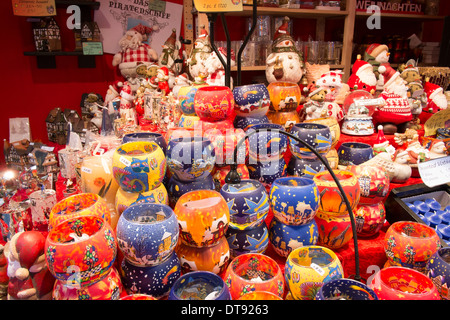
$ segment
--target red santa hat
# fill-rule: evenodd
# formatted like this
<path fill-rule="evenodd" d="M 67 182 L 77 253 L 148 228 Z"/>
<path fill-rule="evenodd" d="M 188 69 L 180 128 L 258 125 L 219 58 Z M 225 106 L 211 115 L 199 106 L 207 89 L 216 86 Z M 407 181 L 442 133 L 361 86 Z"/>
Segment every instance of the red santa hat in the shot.
<path fill-rule="evenodd" d="M 158 28 L 156 26 L 152 28 L 151 27 L 140 24 L 138 24 L 138 25 L 132 28 L 131 29 L 143 35 L 144 36 L 146 36 L 151 33 Z"/>
<path fill-rule="evenodd" d="M 361 73 L 364 70 L 368 69 L 372 69 L 373 71 L 373 66 L 369 63 L 363 60 L 361 60 L 361 56 L 359 55 L 358 54 L 357 59 L 353 65 L 352 69 L 352 73 L 357 75 Z"/>
<path fill-rule="evenodd" d="M 378 132 L 376 141 L 374 145 L 374 146 L 378 146 L 383 144 L 387 144 L 385 143 L 388 142 L 388 141 L 384 134 L 383 130 L 383 126 L 382 125 L 378 125 L 377 130 L 378 128 Z"/>
<path fill-rule="evenodd" d="M 125 99 L 130 101 L 134 99 L 134 97 L 132 91 L 131 86 L 127 84 L 125 84 L 122 88 L 121 93 L 120 91 L 120 96 Z"/>
<path fill-rule="evenodd" d="M 388 47 L 387 46 L 382 44 L 374 43 L 375 44 L 371 44 L 366 50 L 366 53 L 371 56 L 373 57 L 377 57 L 378 55 L 384 51 L 389 51 Z"/>
<path fill-rule="evenodd" d="M 123 85 L 123 82 L 119 81 L 115 81 L 113 84 L 109 85 L 109 89 L 114 93 L 117 95 L 119 95 L 120 92 Z"/>
<path fill-rule="evenodd" d="M 198 40 L 202 40 L 203 41 L 207 39 L 209 35 L 204 25 L 200 26 L 200 34 L 199 32 Z"/>
<path fill-rule="evenodd" d="M 443 92 L 443 88 L 438 85 L 434 84 L 429 81 L 426 81 L 423 87 L 424 87 L 424 90 L 428 98 L 428 99 L 433 100 L 436 95 Z"/>
<path fill-rule="evenodd" d="M 175 48 L 176 38 L 176 29 L 174 28 L 173 27 L 171 35 L 168 37 L 164 44 L 168 47 L 174 49 Z"/>
<path fill-rule="evenodd" d="M 289 25 L 289 17 L 284 17 L 283 21 L 279 28 L 277 30 L 274 35 L 274 40 L 276 40 L 280 38 L 281 37 L 290 36 L 289 29 L 288 31 Z"/>
<path fill-rule="evenodd" d="M 388 86 L 395 81 L 396 78 L 400 76 L 400 73 L 394 69 L 393 69 L 389 63 L 384 63 L 379 66 L 378 71 L 383 75 L 384 81 L 384 86 Z"/>

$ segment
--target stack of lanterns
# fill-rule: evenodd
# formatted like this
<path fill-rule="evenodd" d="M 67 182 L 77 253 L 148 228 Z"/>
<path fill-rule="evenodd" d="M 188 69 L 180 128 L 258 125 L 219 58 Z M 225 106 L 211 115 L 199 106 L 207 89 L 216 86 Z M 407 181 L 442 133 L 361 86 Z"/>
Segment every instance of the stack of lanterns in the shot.
<path fill-rule="evenodd" d="M 177 98 L 179 106 L 181 111 L 181 115 L 180 120 L 178 126 L 184 128 L 193 128 L 199 120 L 199 118 L 195 112 L 194 103 L 195 94 L 200 87 L 207 86 L 207 83 L 195 83 L 191 85 L 182 86 L 178 91 Z"/>
<path fill-rule="evenodd" d="M 115 151 L 112 158 L 112 174 L 119 187 L 117 191 L 115 202 L 116 209 L 119 217 L 125 209 L 136 203 L 158 203 L 167 204 L 168 200 L 167 190 L 162 182 L 166 173 L 166 158 L 163 150 L 155 141 L 139 140 L 135 140 L 121 144 Z"/>
<path fill-rule="evenodd" d="M 251 85 L 236 86 L 233 90 L 233 94 L 235 101 L 235 109 L 236 116 L 234 120 L 234 127 L 246 130 L 254 124 L 270 123 L 267 114 L 270 104 L 270 95 L 267 87 L 263 84 L 249 84 Z"/>
<path fill-rule="evenodd" d="M 172 286 L 181 274 L 180 262 L 174 250 L 178 242 L 179 232 L 178 222 L 174 212 L 168 205 L 152 203 L 142 203 L 131 206 L 124 211 L 119 219 L 117 227 L 117 237 L 118 245 L 124 257 L 121 266 L 123 285 L 129 294 L 146 294 L 158 299 L 168 295 Z"/>
<path fill-rule="evenodd" d="M 268 230 L 265 221 L 269 211 L 269 205 L 268 196 L 265 188 L 260 182 L 249 179 L 245 179 L 237 184 L 226 184 L 221 188 L 220 193 L 227 202 L 230 213 L 230 224 L 226 236 L 230 249 L 231 258 L 247 253 L 264 253 L 269 243 L 268 234 Z"/>
<path fill-rule="evenodd" d="M 180 260 L 182 271 L 184 273 L 195 271 L 208 271 L 217 274 L 221 273 L 228 265 L 230 258 L 230 252 L 228 243 L 225 235 L 229 225 L 230 216 L 227 203 L 220 193 L 214 190 L 194 190 L 186 193 L 180 197 L 175 206 L 174 211 L 177 218 L 180 230 L 180 240 L 175 250 Z"/>
<path fill-rule="evenodd" d="M 319 192 L 315 182 L 311 179 L 300 177 L 285 177 L 276 179 L 272 185 L 270 192 L 270 203 L 272 210 L 274 216 L 270 224 L 269 233 L 269 238 L 273 248 L 277 254 L 283 257 L 287 257 L 291 252 L 299 247 L 316 244 L 318 239 L 318 228 L 314 218 L 319 206 Z"/>
<path fill-rule="evenodd" d="M 293 125 L 300 122 L 300 118 L 297 109 L 301 99 L 301 91 L 299 85 L 293 82 L 285 81 L 277 81 L 269 84 L 267 88 L 270 95 L 270 109 L 268 113 L 268 117 L 271 122 L 277 124 L 282 125 L 286 131 L 289 131 L 292 126 Z"/>

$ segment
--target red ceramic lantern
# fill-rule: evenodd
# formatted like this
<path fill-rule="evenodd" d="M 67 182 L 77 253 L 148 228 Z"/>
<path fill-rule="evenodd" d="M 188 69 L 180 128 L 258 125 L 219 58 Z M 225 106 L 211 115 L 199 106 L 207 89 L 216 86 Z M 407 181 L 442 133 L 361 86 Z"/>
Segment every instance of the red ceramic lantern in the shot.
<path fill-rule="evenodd" d="M 379 232 L 383 225 L 385 220 L 386 214 L 384 204 L 382 202 L 371 205 L 358 205 L 356 210 L 354 213 L 356 223 L 357 235 L 360 237 L 369 237 L 373 236 Z"/>
<path fill-rule="evenodd" d="M 241 129 L 236 129 L 232 128 L 225 131 L 218 129 L 212 129 L 204 132 L 204 137 L 208 138 L 212 143 L 215 149 L 216 165 L 228 165 L 235 162 L 234 157 L 234 151 L 239 141 L 245 137 L 245 132 Z M 238 163 L 245 163 L 245 159 L 248 154 L 248 150 L 247 147 L 249 141 L 245 140 L 238 150 L 237 155 L 237 159 Z"/>
<path fill-rule="evenodd" d="M 267 89 L 269 92 L 271 104 L 269 109 L 275 111 L 289 111 L 296 110 L 300 102 L 301 96 L 301 92 L 300 87 L 296 83 L 285 81 L 278 82 L 273 82 L 268 85 Z"/>
<path fill-rule="evenodd" d="M 235 102 L 233 94 L 230 88 L 225 86 L 206 86 L 204 87 L 200 87 L 195 94 L 194 101 L 194 106 L 196 114 L 201 120 L 212 121 L 218 121 L 227 119 L 233 114 Z"/>
<path fill-rule="evenodd" d="M 317 245 L 323 246 L 332 249 L 337 249 L 342 247 L 346 245 L 353 237 L 351 222 L 349 215 L 347 214 L 339 216 L 333 215 L 323 212 L 319 210 L 316 214 L 315 219 L 318 229 L 319 237 L 317 243 Z"/>
<path fill-rule="evenodd" d="M 230 165 L 222 166 L 218 166 L 216 165 L 213 170 L 212 173 L 213 178 L 217 188 L 218 185 L 219 191 L 221 187 L 222 188 L 225 183 L 225 179 L 227 175 L 230 171 L 231 170 L 231 166 Z M 249 171 L 248 167 L 244 164 L 238 164 L 237 169 L 237 171 L 239 175 L 241 180 L 250 179 L 249 175 Z"/>
<path fill-rule="evenodd" d="M 378 166 L 360 165 L 353 165 L 346 168 L 350 171 L 355 174 L 359 182 L 360 188 L 360 197 L 359 204 L 366 204 L 370 205 L 378 203 L 384 201 L 389 192 L 390 181 L 386 171 L 384 168 Z"/>
<path fill-rule="evenodd" d="M 237 299 L 240 300 L 283 300 L 281 297 L 273 293 L 264 291 L 254 291 L 244 295 Z"/>
<path fill-rule="evenodd" d="M 120 300 L 159 300 L 154 297 L 150 295 L 144 294 L 132 294 L 121 298 Z"/>

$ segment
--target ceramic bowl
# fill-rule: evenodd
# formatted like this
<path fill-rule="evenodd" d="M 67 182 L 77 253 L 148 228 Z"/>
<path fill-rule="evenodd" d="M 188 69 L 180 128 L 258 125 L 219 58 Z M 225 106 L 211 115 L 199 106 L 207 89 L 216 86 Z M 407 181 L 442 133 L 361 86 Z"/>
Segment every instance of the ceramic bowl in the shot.
<path fill-rule="evenodd" d="M 336 254 L 331 250 L 325 247 L 312 245 L 310 246 L 299 247 L 290 253 L 286 261 L 285 268 L 285 279 L 291 294 L 294 300 L 314 300 L 318 290 L 326 283 L 333 280 L 343 278 L 343 268 Z"/>
<path fill-rule="evenodd" d="M 282 125 L 270 124 L 262 124 L 254 125 L 246 131 L 249 135 L 253 130 L 257 131 L 247 138 L 248 141 L 249 157 L 257 161 L 270 161 L 273 159 L 279 159 L 283 157 L 287 149 L 287 136 L 278 132 L 279 131 L 283 131 Z M 270 131 L 272 130 L 278 130 L 278 131 Z"/>
<path fill-rule="evenodd" d="M 342 215 L 348 213 L 348 209 L 344 200 L 342 197 L 339 189 L 331 174 L 326 170 L 315 175 L 313 179 L 319 190 L 320 195 L 319 210 L 326 213 L 337 215 Z M 356 175 L 351 172 L 343 170 L 332 170 L 338 180 L 343 190 L 345 195 L 349 201 L 350 206 L 353 211 L 359 203 L 360 195 L 360 186 Z"/>
<path fill-rule="evenodd" d="M 231 300 L 231 296 L 228 288 L 225 284 L 221 277 L 212 272 L 202 271 L 194 271 L 183 275 L 175 282 L 170 291 L 168 298 L 168 300 Z"/>
<path fill-rule="evenodd" d="M 358 142 L 345 142 L 340 145 L 338 149 L 339 161 L 339 165 L 345 166 L 352 165 L 358 165 L 363 163 L 373 158 L 373 147 L 369 144 Z"/>
<path fill-rule="evenodd" d="M 250 161 L 247 166 L 249 171 L 249 175 L 250 179 L 257 180 L 263 184 L 266 188 L 266 190 L 270 189 L 271 184 L 278 178 L 286 176 L 286 172 L 287 166 L 283 157 L 277 160 L 273 159 L 272 161 L 266 162 L 262 162 Z"/>
<path fill-rule="evenodd" d="M 359 204 L 369 205 L 376 204 L 385 200 L 389 192 L 390 182 L 389 178 L 385 169 L 381 167 L 377 166 L 361 165 L 352 165 L 345 168 L 349 171 L 355 174 L 358 180 L 360 187 L 360 197 Z"/>
<path fill-rule="evenodd" d="M 169 141 L 167 151 L 167 163 L 171 174 L 181 181 L 191 181 L 197 179 L 203 178 L 210 174 L 215 164 L 215 154 L 214 147 L 210 140 L 206 138 L 197 137 L 193 138 L 177 138 Z"/>
<path fill-rule="evenodd" d="M 108 223 L 111 223 L 111 213 L 105 201 L 99 195 L 91 193 L 81 193 L 63 199 L 54 205 L 50 212 L 49 219 L 49 231 L 53 228 L 64 221 L 83 216 L 96 216 L 101 218 Z"/>
<path fill-rule="evenodd" d="M 94 216 L 82 216 L 66 220 L 55 226 L 52 229 L 48 234 L 45 245 L 46 258 L 48 267 L 53 276 L 63 284 L 71 284 L 80 287 L 86 287 L 100 281 L 108 275 L 116 258 L 117 248 L 117 243 L 115 235 L 109 224 L 105 222 L 102 218 Z"/>
<path fill-rule="evenodd" d="M 307 158 L 308 159 L 300 158 L 295 157 L 297 156 L 292 156 L 289 162 L 287 169 L 287 174 L 293 176 L 308 178 L 312 179 L 317 173 L 327 170 L 326 166 L 324 165 L 322 161 L 317 158 L 313 159 Z M 326 162 L 327 160 L 325 157 L 324 159 Z"/>
<path fill-rule="evenodd" d="M 230 219 L 230 215 L 227 203 L 220 193 L 214 190 L 197 190 L 188 192 L 181 196 L 174 207 L 174 211 L 180 227 L 180 237 L 182 242 L 190 246 L 198 247 L 209 246 L 217 244 L 225 234 L 229 224 Z"/>
<path fill-rule="evenodd" d="M 255 180 L 248 179 L 244 179 L 238 184 L 226 184 L 222 186 L 220 193 L 224 198 L 228 205 L 230 212 L 230 224 L 233 228 L 242 229 L 251 228 L 257 225 L 266 218 L 270 208 L 269 199 L 265 188 L 261 183 Z"/>
<path fill-rule="evenodd" d="M 279 221 L 285 224 L 296 225 L 306 224 L 313 220 L 319 205 L 319 191 L 314 180 L 301 177 L 283 177 L 281 178 L 277 178 L 272 184 L 269 195 L 271 208 L 274 215 Z"/>
<path fill-rule="evenodd" d="M 152 190 L 145 192 L 140 193 L 128 192 L 120 188 L 117 191 L 115 199 L 115 207 L 117 214 L 121 215 L 124 210 L 131 206 L 136 204 L 147 203 L 151 203 L 168 204 L 168 193 L 166 188 L 162 182 L 158 187 Z"/>
<path fill-rule="evenodd" d="M 195 95 L 198 89 L 203 86 L 206 86 L 206 84 L 204 85 L 200 85 L 184 86 L 179 89 L 177 97 L 181 112 L 185 115 L 190 116 L 196 116 L 194 104 Z"/>
<path fill-rule="evenodd" d="M 315 300 L 378 300 L 378 298 L 374 291 L 364 284 L 356 280 L 348 279 L 343 278 L 330 281 L 324 284 L 318 291 L 316 295 Z"/>
<path fill-rule="evenodd" d="M 316 151 L 322 156 L 325 156 L 331 147 L 332 138 L 331 131 L 329 127 L 323 124 L 309 123 L 304 122 L 295 124 L 291 129 L 290 133 L 297 137 L 308 144 Z M 289 146 L 291 151 L 293 155 L 299 158 L 316 158 L 317 156 L 301 142 L 298 142 L 291 138 L 289 138 Z"/>
<path fill-rule="evenodd" d="M 151 296 L 157 299 L 160 299 L 168 296 L 171 288 L 175 282 L 181 275 L 180 261 L 175 253 L 172 253 L 167 259 L 156 265 L 144 267 L 136 266 L 130 263 L 124 258 L 121 264 L 121 272 L 123 285 L 129 294 L 143 294 Z"/>
<path fill-rule="evenodd" d="M 276 294 L 270 292 L 262 291 L 252 291 L 252 292 L 245 294 L 239 297 L 238 300 L 283 300 L 281 297 Z"/>
<path fill-rule="evenodd" d="M 136 141 L 123 144 L 115 150 L 113 155 L 112 166 L 113 175 L 116 181 L 123 190 L 130 192 L 145 192 L 153 189 L 160 185 L 166 173 L 166 158 L 163 151 L 156 142 L 144 141 Z"/>
<path fill-rule="evenodd" d="M 428 261 L 431 257 L 441 246 L 439 237 L 434 229 L 421 223 L 409 221 L 399 221 L 392 224 L 386 232 L 384 247 L 388 260 L 405 267 L 422 271 L 424 270 Z"/>
<path fill-rule="evenodd" d="M 200 178 L 190 181 L 182 181 L 178 180 L 174 175 L 169 180 L 167 184 L 168 195 L 169 199 L 169 206 L 174 207 L 179 198 L 184 194 L 191 191 L 198 190 L 215 190 L 215 183 L 213 178 L 211 174 L 204 177 Z"/>
<path fill-rule="evenodd" d="M 450 293 L 447 288 L 450 286 L 450 247 L 443 247 L 433 254 L 427 263 L 426 268 L 426 274 L 432 281 L 435 285 L 442 299 L 446 300 L 450 300 Z"/>
<path fill-rule="evenodd" d="M 124 135 L 122 139 L 122 144 L 135 141 L 147 141 L 156 142 L 160 147 L 163 150 L 164 154 L 166 153 L 167 143 L 164 137 L 161 133 L 155 132 L 132 132 L 134 133 L 129 133 Z"/>
<path fill-rule="evenodd" d="M 230 171 L 231 169 L 231 165 L 221 166 L 216 165 L 213 170 L 212 173 L 215 185 L 216 185 L 216 191 L 220 191 L 220 190 L 225 184 L 225 179 L 227 175 Z M 249 169 L 245 163 L 241 164 L 238 164 L 237 169 L 237 171 L 239 175 L 241 180 L 250 179 Z"/>
<path fill-rule="evenodd" d="M 276 261 L 265 255 L 257 253 L 249 253 L 240 255 L 233 259 L 227 269 L 223 277 L 226 284 L 229 288 L 233 300 L 237 300 L 242 296 L 248 293 L 256 291 L 263 291 L 270 292 L 283 298 L 284 290 L 284 281 L 282 271 Z"/>
<path fill-rule="evenodd" d="M 393 266 L 382 269 L 375 274 L 368 286 L 373 290 L 380 300 L 440 300 L 439 293 L 430 278 L 422 273 L 412 269 L 403 267 Z"/>
<path fill-rule="evenodd" d="M 116 229 L 116 234 L 119 248 L 128 262 L 137 266 L 149 266 L 159 264 L 171 254 L 175 247 L 178 241 L 179 232 L 178 221 L 172 209 L 167 205 L 151 203 L 141 203 L 129 207 L 120 216 Z"/>
<path fill-rule="evenodd" d="M 338 216 L 329 214 L 318 210 L 318 211 L 315 217 L 319 232 L 319 237 L 317 243 L 318 245 L 323 246 L 329 248 L 333 250 L 341 248 L 348 244 L 353 238 L 353 234 L 351 224 L 350 216 L 346 214 Z"/>
<path fill-rule="evenodd" d="M 287 257 L 294 250 L 301 246 L 316 245 L 318 240 L 318 227 L 316 222 L 314 219 L 307 224 L 299 225 L 290 225 L 282 223 L 275 218 L 273 218 L 269 227 L 269 235 L 270 243 L 277 254 L 282 257 Z"/>
<path fill-rule="evenodd" d="M 270 110 L 279 111 L 285 111 L 296 110 L 300 102 L 301 98 L 301 91 L 299 86 L 295 83 L 287 81 L 277 81 L 269 84 L 267 87 L 270 97 L 271 104 L 270 105 Z"/>
<path fill-rule="evenodd" d="M 231 258 L 244 254 L 249 253 L 264 253 L 268 246 L 269 242 L 268 229 L 264 221 L 261 221 L 260 224 L 250 228 L 240 229 L 231 227 L 231 226 L 227 229 L 226 236 L 230 249 Z"/>
<path fill-rule="evenodd" d="M 270 97 L 269 92 L 266 86 L 262 84 L 253 84 L 238 86 L 234 87 L 232 92 L 235 100 L 235 112 L 238 116 L 247 117 L 247 116 L 254 117 L 260 117 L 265 115 L 269 109 L 270 103 Z"/>
<path fill-rule="evenodd" d="M 220 121 L 228 118 L 233 114 L 235 103 L 233 94 L 230 88 L 226 86 L 209 86 L 199 87 L 195 94 L 194 101 L 194 108 L 197 115 L 200 119 L 210 121 Z"/>
<path fill-rule="evenodd" d="M 320 118 L 308 120 L 303 121 L 306 123 L 316 123 L 325 125 L 329 127 L 331 132 L 331 136 L 332 140 L 331 144 L 331 148 L 335 148 L 339 141 L 340 140 L 341 132 L 339 121 L 334 117 L 329 117 L 325 118 Z"/>
<path fill-rule="evenodd" d="M 246 117 L 237 115 L 234 119 L 233 124 L 234 127 L 238 129 L 242 129 L 246 131 L 254 125 L 258 124 L 269 123 L 269 118 L 265 115 L 257 117 L 252 117 L 248 116 Z"/>
<path fill-rule="evenodd" d="M 386 211 L 383 202 L 379 202 L 371 205 L 358 205 L 354 213 L 356 228 L 357 233 L 358 237 L 364 238 L 371 237 L 379 233 L 384 224 L 386 216 Z"/>

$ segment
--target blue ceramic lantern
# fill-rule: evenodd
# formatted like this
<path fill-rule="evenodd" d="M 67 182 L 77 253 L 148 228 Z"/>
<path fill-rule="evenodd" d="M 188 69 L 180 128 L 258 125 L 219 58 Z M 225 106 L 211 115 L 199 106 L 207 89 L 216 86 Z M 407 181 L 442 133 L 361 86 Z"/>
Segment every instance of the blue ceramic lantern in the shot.
<path fill-rule="evenodd" d="M 303 225 L 288 225 L 282 223 L 275 218 L 273 218 L 269 227 L 269 239 L 272 246 L 276 253 L 282 257 L 286 257 L 294 250 L 299 247 L 311 245 L 315 245 L 317 243 L 319 234 L 318 231 L 318 227 L 314 219 L 308 223 Z"/>
<path fill-rule="evenodd" d="M 249 179 L 245 179 L 237 184 L 226 184 L 221 188 L 220 193 L 227 202 L 230 212 L 230 226 L 239 229 L 251 228 L 257 225 L 266 218 L 270 207 L 267 192 L 264 186 L 258 181 Z"/>
<path fill-rule="evenodd" d="M 308 159 L 310 158 L 298 158 L 294 156 L 290 160 L 287 169 L 287 174 L 293 176 L 303 177 L 312 179 L 316 174 L 327 169 L 325 166 L 318 158 Z M 327 160 L 325 157 L 324 159 L 326 162 Z"/>
<path fill-rule="evenodd" d="M 189 181 L 204 178 L 211 173 L 215 163 L 215 151 L 214 146 L 209 139 L 201 137 L 182 137 L 170 140 L 167 149 L 167 165 L 172 174 L 180 181 Z"/>
<path fill-rule="evenodd" d="M 236 116 L 233 122 L 233 126 L 237 129 L 242 129 L 246 131 L 250 128 L 255 125 L 267 123 L 271 123 L 270 122 L 267 116 L 265 115 L 257 117 L 246 116 L 242 116 L 236 115 Z"/>
<path fill-rule="evenodd" d="M 373 158 L 373 149 L 371 145 L 365 143 L 355 142 L 343 142 L 338 149 L 339 165 L 347 166 L 348 165 L 358 165 L 363 163 Z"/>
<path fill-rule="evenodd" d="M 161 133 L 153 132 L 135 132 L 133 133 L 129 133 L 123 136 L 122 141 L 122 143 L 132 142 L 135 141 L 148 141 L 155 142 L 160 146 L 164 153 L 165 154 L 166 152 L 167 144 L 165 139 Z"/>
<path fill-rule="evenodd" d="M 308 123 L 304 122 L 295 124 L 291 129 L 290 133 L 304 141 L 317 151 L 321 155 L 325 156 L 331 147 L 332 139 L 331 131 L 329 127 L 325 125 L 316 123 Z M 289 143 L 290 149 L 293 155 L 299 158 L 316 158 L 315 154 L 311 151 L 302 143 L 289 138 L 290 144 Z"/>
<path fill-rule="evenodd" d="M 129 294 L 145 294 L 150 295 L 158 299 L 165 297 L 169 294 L 171 288 L 175 282 L 181 275 L 180 261 L 175 253 L 172 253 L 168 258 L 159 264 L 152 266 L 144 267 L 136 266 L 130 263 L 125 258 L 122 262 L 121 267 L 122 283 Z"/>
<path fill-rule="evenodd" d="M 287 136 L 283 134 L 276 131 L 270 131 L 270 129 L 275 129 L 281 131 L 285 130 L 281 125 L 269 123 L 267 124 L 262 124 L 254 125 L 246 131 L 249 133 L 253 130 L 261 130 L 248 137 L 248 141 L 249 157 L 255 160 L 260 161 L 269 161 L 283 157 L 283 156 L 287 150 Z"/>
<path fill-rule="evenodd" d="M 234 228 L 230 226 L 227 230 L 226 235 L 230 250 L 230 254 L 232 258 L 233 258 L 242 254 L 251 253 L 264 253 L 269 243 L 268 233 L 268 229 L 266 225 L 265 221 L 261 221 L 257 226 L 250 228 L 240 229 Z"/>
<path fill-rule="evenodd" d="M 174 206 L 180 197 L 184 194 L 191 191 L 196 190 L 215 190 L 215 183 L 213 178 L 211 174 L 205 176 L 191 181 L 182 181 L 178 180 L 175 176 L 171 176 L 167 184 L 167 188 L 169 200 L 169 205 Z"/>
<path fill-rule="evenodd" d="M 119 248 L 128 262 L 134 265 L 141 266 L 149 266 L 159 264 L 171 255 L 178 241 L 179 233 L 178 219 L 172 209 L 168 206 L 163 204 L 149 203 L 143 203 L 130 206 L 122 213 L 118 221 L 116 232 Z"/>
<path fill-rule="evenodd" d="M 249 116 L 254 117 L 260 117 L 266 115 L 269 109 L 270 103 L 270 97 L 269 92 L 267 88 L 264 84 L 250 84 L 248 85 L 238 86 L 233 89 L 233 94 L 235 101 L 235 111 L 237 115 L 245 117 Z"/>
<path fill-rule="evenodd" d="M 168 300 L 231 300 L 231 296 L 228 287 L 221 277 L 212 272 L 206 271 L 193 271 L 183 275 L 175 282 L 170 291 L 168 298 Z"/>
<path fill-rule="evenodd" d="M 283 157 L 279 159 L 273 159 L 272 161 L 264 162 L 259 162 L 251 161 L 247 166 L 249 173 L 249 177 L 260 182 L 265 186 L 271 185 L 275 179 L 286 176 L 286 170 L 287 166 Z"/>
<path fill-rule="evenodd" d="M 358 281 L 350 279 L 342 278 L 344 279 L 338 279 L 332 280 L 328 282 L 321 286 L 316 295 L 315 300 L 378 300 L 376 293 L 366 285 Z"/>
<path fill-rule="evenodd" d="M 280 178 L 277 178 L 272 184 L 269 195 L 270 202 L 273 214 L 282 223 L 293 225 L 299 225 L 306 224 L 313 220 L 319 207 L 319 202 L 320 196 L 318 188 L 315 182 L 311 179 L 300 177 L 284 177 Z"/>
<path fill-rule="evenodd" d="M 450 247 L 443 247 L 436 251 L 431 257 L 428 261 L 426 267 L 426 274 L 432 281 L 436 287 L 442 299 L 446 300 L 450 300 L 450 293 L 449 289 L 450 285 Z"/>

